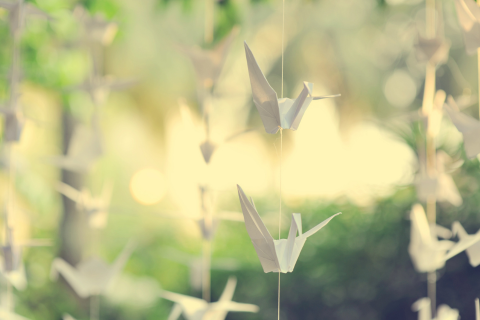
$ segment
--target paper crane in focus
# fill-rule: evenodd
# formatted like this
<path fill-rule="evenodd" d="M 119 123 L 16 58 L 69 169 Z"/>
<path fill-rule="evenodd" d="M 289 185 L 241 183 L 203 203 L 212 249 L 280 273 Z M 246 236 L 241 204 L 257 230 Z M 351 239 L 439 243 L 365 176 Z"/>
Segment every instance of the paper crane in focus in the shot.
<path fill-rule="evenodd" d="M 261 70 L 253 54 L 245 41 L 245 49 L 252 91 L 254 102 L 262 120 L 264 126 L 267 133 L 274 134 L 281 128 L 286 129 L 297 130 L 301 120 L 306 110 L 312 101 L 329 98 L 339 97 L 341 95 L 319 96 L 312 96 L 313 87 L 313 83 L 305 82 L 302 91 L 296 99 L 290 99 L 286 98 L 278 99 L 276 92 L 272 89 Z"/>
<path fill-rule="evenodd" d="M 192 255 L 182 252 L 178 251 L 172 248 L 168 248 L 163 250 L 165 258 L 173 261 L 177 262 L 186 266 L 190 269 L 190 283 L 193 289 L 197 290 L 201 290 L 202 280 L 202 256 L 196 256 Z M 223 258 L 214 258 L 210 265 L 212 270 L 223 270 L 232 271 L 238 269 L 239 265 L 237 261 L 233 259 Z"/>
<path fill-rule="evenodd" d="M 460 25 L 464 35 L 466 50 L 468 54 L 472 54 L 477 53 L 477 50 L 480 46 L 480 9 L 475 1 L 471 0 L 455 0 L 455 5 Z"/>
<path fill-rule="evenodd" d="M 435 197 L 438 202 L 448 202 L 455 206 L 460 206 L 463 202 L 463 201 L 453 179 L 447 170 L 446 165 L 447 162 L 451 162 L 451 158 L 443 150 L 436 153 L 436 174 L 433 178 L 428 175 L 425 168 L 426 166 L 425 159 L 426 158 L 419 153 L 420 163 L 420 173 L 415 182 L 418 198 L 422 201 L 426 202 L 431 197 Z M 454 163 L 454 170 L 460 164 L 463 162 Z"/>
<path fill-rule="evenodd" d="M 70 140 L 66 156 L 60 156 L 50 159 L 50 162 L 59 167 L 67 170 L 82 173 L 87 172 L 93 164 L 103 153 L 102 148 L 99 130 L 95 124 L 92 129 L 84 125 L 78 125 L 75 129 Z"/>
<path fill-rule="evenodd" d="M 448 306 L 444 304 L 439 306 L 437 310 L 437 315 L 435 319 L 432 319 L 431 310 L 431 302 L 429 298 L 421 298 L 415 302 L 412 306 L 412 310 L 418 313 L 418 320 L 457 320 L 460 318 L 458 309 L 453 309 Z"/>
<path fill-rule="evenodd" d="M 237 185 L 238 192 L 247 231 L 252 241 L 265 273 L 272 272 L 281 272 L 283 273 L 292 272 L 302 249 L 308 237 L 314 234 L 324 227 L 333 218 L 341 213 L 333 215 L 305 233 L 302 233 L 302 227 L 301 214 L 293 212 L 288 239 L 274 240 L 265 226 L 256 209 L 252 198 L 250 202 L 241 188 Z M 295 235 L 299 233 L 298 237 Z"/>
<path fill-rule="evenodd" d="M 134 249 L 135 245 L 130 241 L 113 263 L 109 265 L 103 260 L 97 257 L 94 257 L 83 261 L 74 267 L 69 264 L 61 258 L 57 258 L 52 262 L 51 271 L 51 279 L 57 279 L 59 273 L 62 275 L 70 285 L 80 298 L 84 298 L 95 295 L 99 295 L 104 293 L 115 279 L 116 276 L 120 273 Z"/>
<path fill-rule="evenodd" d="M 220 298 L 217 302 L 209 303 L 202 299 L 179 294 L 166 291 L 162 291 L 161 296 L 165 299 L 175 302 L 175 304 L 169 316 L 168 320 L 176 320 L 183 314 L 187 320 L 224 320 L 229 312 L 258 312 L 259 308 L 255 305 L 233 302 L 232 300 L 237 281 L 235 277 L 230 277 Z"/>
<path fill-rule="evenodd" d="M 419 204 L 415 204 L 412 209 L 410 214 L 411 220 L 411 234 L 409 248 L 409 253 L 415 268 L 418 272 L 432 272 L 441 268 L 445 265 L 446 261 L 467 249 L 480 240 L 480 233 L 472 237 L 456 243 L 448 240 L 438 240 L 438 236 L 445 239 L 451 238 L 452 234 L 451 231 L 441 226 L 436 225 L 430 226 L 427 220 L 423 207 Z"/>
<path fill-rule="evenodd" d="M 27 16 L 32 16 L 47 19 L 51 18 L 48 14 L 39 9 L 32 4 L 23 0 L 9 1 L 4 0 L 0 0 L 0 7 L 5 9 L 9 11 L 9 24 L 11 33 L 15 35 L 20 33 L 24 29 L 25 21 Z"/>
<path fill-rule="evenodd" d="M 62 182 L 57 182 L 57 191 L 59 192 L 76 203 L 79 209 L 87 214 L 88 223 L 91 228 L 98 229 L 102 229 L 106 227 L 108 220 L 108 215 L 111 198 L 113 190 L 113 184 L 107 181 L 104 185 L 100 196 L 96 197 L 92 196 L 89 190 L 85 188 L 81 191 L 78 190 Z"/>
<path fill-rule="evenodd" d="M 452 226 L 452 231 L 454 235 L 458 236 L 460 242 L 465 241 L 470 241 L 470 239 L 479 239 L 480 229 L 475 235 L 469 235 L 458 221 L 455 221 Z M 470 264 L 474 267 L 480 265 L 480 240 L 479 240 L 465 250 L 468 257 Z"/>
<path fill-rule="evenodd" d="M 238 34 L 239 30 L 239 27 L 234 27 L 231 31 L 228 36 L 227 36 L 211 50 L 204 50 L 198 47 L 189 48 L 181 46 L 179 47 L 181 51 L 189 57 L 192 63 L 196 73 L 198 81 L 205 89 L 209 89 L 214 86 L 221 72 L 226 59 L 226 57 L 233 41 Z"/>
<path fill-rule="evenodd" d="M 446 111 L 455 127 L 462 133 L 463 137 L 465 151 L 468 158 L 473 158 L 477 156 L 480 152 L 480 139 L 477 138 L 480 136 L 480 121 L 460 112 L 458 107 L 453 98 L 449 95 L 447 102 L 444 106 L 445 111 Z"/>

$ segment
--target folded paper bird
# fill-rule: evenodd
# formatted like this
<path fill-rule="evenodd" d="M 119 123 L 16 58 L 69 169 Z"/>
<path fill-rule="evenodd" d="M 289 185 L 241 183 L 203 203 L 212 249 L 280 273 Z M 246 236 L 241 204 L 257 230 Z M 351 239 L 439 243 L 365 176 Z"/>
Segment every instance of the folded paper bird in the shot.
<path fill-rule="evenodd" d="M 252 241 L 265 273 L 272 272 L 280 272 L 285 273 L 292 272 L 302 249 L 308 237 L 314 234 L 324 227 L 332 219 L 342 212 L 333 215 L 305 233 L 302 233 L 301 213 L 293 213 L 291 223 L 288 239 L 274 240 L 265 226 L 256 209 L 252 198 L 250 203 L 240 186 L 237 185 L 238 192 L 247 231 Z M 299 233 L 298 237 L 295 235 Z"/>
<path fill-rule="evenodd" d="M 165 299 L 175 302 L 175 305 L 170 314 L 168 320 L 176 320 L 180 317 L 182 313 L 187 320 L 224 320 L 229 312 L 258 312 L 259 308 L 255 305 L 233 302 L 232 300 L 237 281 L 235 277 L 230 277 L 220 298 L 217 302 L 209 303 L 202 299 L 166 291 L 162 291 L 161 296 Z"/>
<path fill-rule="evenodd" d="M 51 270 L 51 279 L 57 279 L 59 273 L 63 276 L 80 298 L 84 298 L 105 293 L 105 292 L 119 273 L 120 273 L 127 261 L 133 251 L 135 246 L 133 242 L 129 242 L 113 263 L 112 265 L 108 265 L 104 260 L 96 257 L 83 261 L 75 267 L 72 266 L 62 259 L 57 257 L 52 263 Z"/>
<path fill-rule="evenodd" d="M 431 309 L 431 302 L 429 298 L 421 298 L 415 302 L 412 306 L 412 310 L 418 312 L 418 320 L 432 320 Z M 437 315 L 435 320 L 459 320 L 459 311 L 456 309 L 452 309 L 447 305 L 443 304 L 438 307 L 437 311 Z"/>
<path fill-rule="evenodd" d="M 80 191 L 62 182 L 57 182 L 57 191 L 59 192 L 76 203 L 78 208 L 82 211 L 86 213 L 89 226 L 95 229 L 102 229 L 106 227 L 108 220 L 108 216 L 111 198 L 113 190 L 113 183 L 107 181 L 103 186 L 102 192 L 98 197 L 93 196 L 89 190 L 85 188 Z"/>
<path fill-rule="evenodd" d="M 452 226 L 452 231 L 454 235 L 458 236 L 460 242 L 465 241 L 477 241 L 472 245 L 466 249 L 466 253 L 468 257 L 470 264 L 474 267 L 480 265 L 480 239 L 478 235 L 480 233 L 480 229 L 475 235 L 469 235 L 458 221 L 455 221 Z"/>
<path fill-rule="evenodd" d="M 11 33 L 14 34 L 21 32 L 24 28 L 25 22 L 27 16 L 35 16 L 41 18 L 48 19 L 52 18 L 48 14 L 39 9 L 32 4 L 23 0 L 9 1 L 4 0 L 0 0 L 0 7 L 5 9 L 9 11 L 9 24 Z"/>
<path fill-rule="evenodd" d="M 457 130 L 461 132 L 463 136 L 464 144 L 465 151 L 468 158 L 475 158 L 480 152 L 480 121 L 465 114 L 460 112 L 458 107 L 454 99 L 450 95 L 447 100 L 447 104 L 444 105 L 444 108 Z"/>
<path fill-rule="evenodd" d="M 447 260 L 466 250 L 480 240 L 480 232 L 472 237 L 456 243 L 448 240 L 438 240 L 438 237 L 446 238 L 450 238 L 452 234 L 449 229 L 436 225 L 430 226 L 427 220 L 423 207 L 419 204 L 415 204 L 412 209 L 410 214 L 411 220 L 411 236 L 408 250 L 415 268 L 419 272 L 432 272 L 443 267 Z"/>
<path fill-rule="evenodd" d="M 480 9 L 475 1 L 471 0 L 455 0 L 455 5 L 460 25 L 464 35 L 466 50 L 468 54 L 472 54 L 477 53 L 477 50 L 480 46 Z"/>
<path fill-rule="evenodd" d="M 261 70 L 253 54 L 245 41 L 245 49 L 248 68 L 252 91 L 253 99 L 262 120 L 264 126 L 267 133 L 274 134 L 281 128 L 286 129 L 297 130 L 301 120 L 306 110 L 312 101 L 329 98 L 339 97 L 341 94 L 325 96 L 312 96 L 313 87 L 313 83 L 305 82 L 303 89 L 296 99 L 290 99 L 286 98 L 278 99 L 277 94 L 269 84 Z"/>

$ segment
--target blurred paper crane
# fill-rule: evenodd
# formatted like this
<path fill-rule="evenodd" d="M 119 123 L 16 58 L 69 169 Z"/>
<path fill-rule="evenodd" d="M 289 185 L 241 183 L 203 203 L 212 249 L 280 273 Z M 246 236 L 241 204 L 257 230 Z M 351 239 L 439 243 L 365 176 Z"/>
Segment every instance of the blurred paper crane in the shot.
<path fill-rule="evenodd" d="M 460 241 L 457 243 L 447 240 L 443 240 L 439 241 L 437 237 L 446 238 L 450 238 L 452 234 L 450 230 L 437 225 L 430 226 L 427 220 L 423 207 L 419 204 L 415 204 L 411 211 L 411 235 L 409 247 L 409 253 L 415 268 L 418 272 L 432 272 L 443 267 L 446 261 L 470 247 L 480 240 L 480 233 L 464 241 Z"/>
<path fill-rule="evenodd" d="M 132 241 L 127 244 L 123 250 L 113 263 L 109 265 L 103 260 L 97 257 L 94 257 L 83 261 L 75 267 L 73 267 L 61 258 L 57 258 L 52 262 L 51 271 L 51 279 L 57 279 L 59 273 L 63 276 L 80 298 L 84 298 L 95 295 L 103 294 L 122 270 L 134 249 L 135 245 Z"/>
<path fill-rule="evenodd" d="M 91 228 L 102 229 L 106 227 L 108 220 L 108 216 L 111 198 L 113 191 L 113 182 L 105 182 L 101 193 L 98 197 L 93 196 L 87 188 L 84 188 L 80 191 L 62 182 L 58 182 L 56 187 L 58 192 L 59 192 L 76 203 L 79 209 L 87 214 L 88 223 Z"/>
<path fill-rule="evenodd" d="M 441 202 L 448 202 L 455 206 L 460 206 L 463 202 L 462 198 L 457 188 L 453 179 L 449 173 L 451 171 L 446 169 L 446 163 L 453 161 L 443 150 L 436 153 L 436 177 L 429 177 L 426 171 L 426 158 L 419 152 L 420 171 L 415 183 L 418 197 L 421 201 L 427 201 L 430 197 L 434 197 Z M 453 166 L 457 166 L 462 163 L 461 161 Z"/>
<path fill-rule="evenodd" d="M 290 99 L 286 98 L 278 99 L 277 94 L 269 84 L 256 61 L 254 56 L 245 41 L 245 49 L 252 91 L 253 95 L 253 99 L 261 118 L 264 126 L 267 133 L 274 134 L 281 128 L 286 129 L 297 130 L 301 120 L 306 110 L 312 101 L 329 98 L 339 97 L 341 95 L 319 96 L 312 96 L 313 87 L 313 83 L 304 82 L 304 88 L 296 99 Z"/>
<path fill-rule="evenodd" d="M 197 256 L 191 255 L 171 248 L 167 248 L 162 250 L 164 256 L 169 260 L 177 262 L 186 266 L 190 269 L 190 283 L 192 287 L 196 290 L 200 290 L 202 283 L 202 256 Z M 223 270 L 232 271 L 238 269 L 239 264 L 236 260 L 227 258 L 214 258 L 211 263 L 211 269 L 216 270 Z"/>
<path fill-rule="evenodd" d="M 423 61 L 428 61 L 433 63 L 437 65 L 442 64 L 447 62 L 450 48 L 450 43 L 442 37 L 438 37 L 429 39 L 418 35 L 417 41 L 415 45 L 417 57 L 418 60 Z"/>
<path fill-rule="evenodd" d="M 418 312 L 418 320 L 457 320 L 460 318 L 458 309 L 453 309 L 448 306 L 444 304 L 439 306 L 437 310 L 437 315 L 435 319 L 432 319 L 431 310 L 431 302 L 429 298 L 421 298 L 415 302 L 412 306 L 412 310 Z"/>
<path fill-rule="evenodd" d="M 168 320 L 176 320 L 180 317 L 182 313 L 187 320 L 224 320 L 229 312 L 258 312 L 259 308 L 255 305 L 233 302 L 232 299 L 236 287 L 237 281 L 235 277 L 230 277 L 220 298 L 217 302 L 209 303 L 202 299 L 179 294 L 166 291 L 162 291 L 161 296 L 165 299 L 175 302 L 175 304 L 169 316 Z"/>
<path fill-rule="evenodd" d="M 468 54 L 474 54 L 480 46 L 480 9 L 477 5 L 474 0 L 455 0 L 455 5 L 460 25 L 464 35 L 466 50 Z"/>
<path fill-rule="evenodd" d="M 302 233 L 301 213 L 293 213 L 291 223 L 288 239 L 274 240 L 265 226 L 258 213 L 253 202 L 252 198 L 250 203 L 241 187 L 237 185 L 239 197 L 247 231 L 252 241 L 265 273 L 272 272 L 281 272 L 283 273 L 292 272 L 302 249 L 308 237 L 314 234 L 327 225 L 330 220 L 342 213 L 338 213 L 333 215 L 305 233 Z M 298 237 L 295 235 L 299 233 Z"/>
<path fill-rule="evenodd" d="M 59 167 L 71 171 L 83 173 L 88 171 L 93 164 L 103 153 L 100 138 L 100 132 L 95 124 L 92 129 L 84 125 L 78 125 L 75 129 L 70 140 L 66 156 L 59 156 L 51 158 L 50 162 Z"/>
<path fill-rule="evenodd" d="M 9 11 L 9 20 L 10 30 L 12 34 L 16 34 L 20 33 L 23 29 L 25 25 L 25 21 L 27 16 L 33 16 L 46 19 L 50 19 L 51 18 L 48 14 L 34 6 L 34 5 L 23 0 L 10 1 L 4 0 L 0 0 L 0 7 L 1 7 Z"/>
<path fill-rule="evenodd" d="M 446 111 L 455 127 L 462 133 L 464 142 L 464 147 L 468 158 L 473 158 L 477 156 L 480 152 L 480 121 L 460 112 L 458 107 L 453 98 L 449 95 L 447 103 L 444 106 L 445 111 Z"/>
<path fill-rule="evenodd" d="M 480 265 L 480 237 L 477 235 L 480 233 L 480 229 L 475 235 L 469 235 L 458 221 L 455 221 L 452 226 L 452 231 L 454 235 L 458 236 L 460 242 L 465 241 L 473 241 L 478 240 L 472 245 L 466 249 L 466 253 L 468 257 L 470 264 L 474 267 Z"/>
<path fill-rule="evenodd" d="M 233 41 L 239 32 L 239 27 L 234 27 L 228 35 L 211 50 L 204 50 L 198 47 L 188 48 L 183 46 L 179 46 L 180 50 L 190 58 L 196 73 L 198 81 L 205 89 L 213 88 L 221 72 L 226 59 L 226 57 Z"/>

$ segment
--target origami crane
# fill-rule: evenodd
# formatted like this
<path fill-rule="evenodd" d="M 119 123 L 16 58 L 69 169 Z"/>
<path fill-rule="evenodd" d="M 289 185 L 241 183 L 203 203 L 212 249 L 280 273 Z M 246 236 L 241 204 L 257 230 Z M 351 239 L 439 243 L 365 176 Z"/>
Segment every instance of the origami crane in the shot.
<path fill-rule="evenodd" d="M 9 11 L 9 20 L 10 30 L 12 34 L 16 34 L 20 32 L 24 28 L 25 22 L 27 16 L 34 16 L 47 19 L 51 18 L 50 16 L 30 3 L 20 0 L 12 1 L 0 0 L 0 7 L 5 9 Z"/>
<path fill-rule="evenodd" d="M 277 94 L 269 84 L 256 61 L 254 56 L 245 41 L 245 49 L 254 102 L 262 120 L 264 126 L 267 133 L 274 134 L 281 128 L 286 129 L 297 130 L 301 120 L 306 110 L 312 101 L 329 98 L 339 97 L 341 95 L 319 96 L 312 96 L 313 87 L 313 83 L 304 82 L 304 88 L 296 99 L 290 99 L 286 98 L 278 99 Z"/>
<path fill-rule="evenodd" d="M 196 73 L 198 81 L 205 88 L 210 88 L 214 86 L 221 72 L 227 55 L 232 43 L 239 31 L 239 27 L 234 27 L 231 31 L 228 36 L 224 38 L 221 42 L 217 44 L 215 48 L 211 50 L 204 50 L 198 47 L 191 48 L 183 47 L 179 47 L 181 51 L 189 57 L 192 63 Z"/>
<path fill-rule="evenodd" d="M 201 290 L 202 280 L 202 256 L 196 256 L 192 255 L 182 252 L 178 251 L 172 248 L 168 248 L 162 250 L 166 259 L 177 262 L 188 267 L 190 270 L 190 283 L 192 287 L 197 290 Z M 223 258 L 224 259 L 213 258 L 211 265 L 211 270 L 226 270 L 231 271 L 236 270 L 239 266 L 237 261 L 233 259 Z"/>
<path fill-rule="evenodd" d="M 187 320 L 224 320 L 229 312 L 258 312 L 259 308 L 256 305 L 233 302 L 232 300 L 237 281 L 235 277 L 230 277 L 218 302 L 209 303 L 202 299 L 188 296 L 166 291 L 162 291 L 161 296 L 165 299 L 175 302 L 175 305 L 170 314 L 168 320 L 176 320 L 180 317 L 182 313 Z"/>
<path fill-rule="evenodd" d="M 480 46 L 480 9 L 477 5 L 475 1 L 471 0 L 455 0 L 455 5 L 458 17 L 464 36 L 467 54 L 474 54 Z"/>
<path fill-rule="evenodd" d="M 75 129 L 70 140 L 66 156 L 60 156 L 50 159 L 50 162 L 59 167 L 67 170 L 82 173 L 87 172 L 95 161 L 103 154 L 100 137 L 99 129 L 94 125 L 92 129 L 84 125 L 78 125 Z"/>
<path fill-rule="evenodd" d="M 103 229 L 107 225 L 110 202 L 113 190 L 113 184 L 109 182 L 104 184 L 101 195 L 97 197 L 92 196 L 89 190 L 85 188 L 81 191 L 61 182 L 57 182 L 57 190 L 62 194 L 76 203 L 79 209 L 85 212 L 87 215 L 89 226 L 96 229 Z"/>
<path fill-rule="evenodd" d="M 474 235 L 469 235 L 458 221 L 455 221 L 452 226 L 452 231 L 454 235 L 458 236 L 460 242 L 465 241 L 475 241 L 476 238 L 478 242 L 476 242 L 468 248 L 466 249 L 466 253 L 468 257 L 470 264 L 474 267 L 480 265 L 480 242 L 480 238 L 478 234 L 480 234 L 480 230 Z"/>
<path fill-rule="evenodd" d="M 446 111 L 455 127 L 462 133 L 464 142 L 464 147 L 468 158 L 473 158 L 477 156 L 480 152 L 480 121 L 460 112 L 458 107 L 453 98 L 449 95 L 447 102 L 444 106 L 445 111 Z"/>
<path fill-rule="evenodd" d="M 431 309 L 431 302 L 429 298 L 421 298 L 415 302 L 412 306 L 412 310 L 418 313 L 418 320 L 432 320 Z M 438 307 L 437 311 L 437 315 L 435 320 L 459 320 L 459 310 L 450 308 L 448 305 L 443 304 Z"/>
<path fill-rule="evenodd" d="M 91 258 L 82 262 L 75 267 L 72 266 L 62 259 L 57 257 L 52 263 L 51 272 L 51 279 L 57 279 L 59 273 L 63 276 L 77 294 L 81 298 L 102 294 L 105 292 L 123 268 L 134 249 L 135 245 L 130 241 L 113 263 L 112 265 L 108 265 L 104 260 L 96 257 Z"/>
<path fill-rule="evenodd" d="M 288 239 L 274 240 L 265 226 L 258 213 L 253 202 L 252 198 L 250 203 L 241 187 L 237 185 L 238 192 L 245 222 L 245 225 L 261 263 L 265 273 L 272 272 L 280 272 L 285 273 L 292 272 L 302 249 L 308 237 L 314 234 L 324 227 L 332 219 L 341 213 L 333 215 L 305 233 L 302 233 L 302 227 L 301 214 L 293 212 Z M 295 235 L 299 233 L 298 237 Z"/>
<path fill-rule="evenodd" d="M 436 237 L 450 238 L 452 234 L 449 229 L 436 225 L 430 226 L 428 222 L 423 208 L 419 203 L 413 206 L 411 213 L 411 236 L 408 250 L 415 268 L 419 272 L 432 272 L 443 267 L 447 260 L 455 256 L 473 245 L 480 240 L 480 233 L 473 237 L 457 243 L 446 240 L 439 241 Z"/>

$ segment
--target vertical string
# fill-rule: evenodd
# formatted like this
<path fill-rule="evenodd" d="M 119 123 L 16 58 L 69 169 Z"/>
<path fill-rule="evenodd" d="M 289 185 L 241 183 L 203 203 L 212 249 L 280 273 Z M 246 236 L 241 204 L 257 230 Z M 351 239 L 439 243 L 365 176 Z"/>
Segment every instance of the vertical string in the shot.
<path fill-rule="evenodd" d="M 90 320 L 99 320 L 100 306 L 99 295 L 94 295 L 90 297 Z"/>

